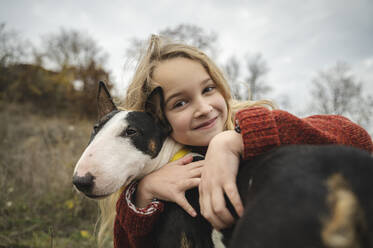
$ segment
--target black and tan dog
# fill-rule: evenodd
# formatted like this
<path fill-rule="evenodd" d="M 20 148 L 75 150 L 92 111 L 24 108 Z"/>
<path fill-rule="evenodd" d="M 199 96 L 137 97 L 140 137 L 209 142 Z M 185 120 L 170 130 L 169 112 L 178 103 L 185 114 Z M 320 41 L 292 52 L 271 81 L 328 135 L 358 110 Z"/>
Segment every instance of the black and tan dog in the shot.
<path fill-rule="evenodd" d="M 364 151 L 349 147 L 331 145 L 325 146 L 298 145 L 278 148 L 248 161 L 241 161 L 237 184 L 245 206 L 245 213 L 236 223 L 234 227 L 223 231 L 225 244 L 229 247 L 336 247 L 373 247 L 373 157 Z M 166 122 L 158 119 L 160 109 L 156 107 L 162 105 L 162 93 L 160 89 L 154 91 L 146 105 L 146 112 L 139 112 L 118 110 L 112 101 L 106 87 L 101 82 L 98 97 L 100 117 L 100 122 L 96 124 L 89 144 L 76 166 L 73 178 L 74 185 L 88 197 L 97 198 L 108 196 L 124 185 L 153 171 L 165 164 L 171 155 L 180 147 L 168 138 L 170 130 Z M 212 229 L 208 222 L 200 216 L 192 218 L 174 203 L 166 203 L 164 212 L 155 229 L 156 235 L 155 246 L 162 247 L 213 247 L 211 236 Z M 194 189 L 186 193 L 188 199 L 195 209 L 199 211 L 198 200 L 198 191 Z"/>

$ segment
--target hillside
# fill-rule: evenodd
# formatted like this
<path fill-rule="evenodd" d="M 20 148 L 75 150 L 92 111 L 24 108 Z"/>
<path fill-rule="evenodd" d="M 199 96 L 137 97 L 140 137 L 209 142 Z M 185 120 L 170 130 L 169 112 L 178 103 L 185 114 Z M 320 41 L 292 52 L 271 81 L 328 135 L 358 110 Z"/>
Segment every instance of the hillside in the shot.
<path fill-rule="evenodd" d="M 28 105 L 11 105 L 2 103 L 0 109 L 0 243 L 0 247 L 52 247 L 56 248 L 79 247 L 97 247 L 94 234 L 98 211 L 96 202 L 87 199 L 73 189 L 71 181 L 74 166 L 88 141 L 92 125 L 92 121 L 64 116 L 46 116 L 36 113 L 42 111 Z"/>

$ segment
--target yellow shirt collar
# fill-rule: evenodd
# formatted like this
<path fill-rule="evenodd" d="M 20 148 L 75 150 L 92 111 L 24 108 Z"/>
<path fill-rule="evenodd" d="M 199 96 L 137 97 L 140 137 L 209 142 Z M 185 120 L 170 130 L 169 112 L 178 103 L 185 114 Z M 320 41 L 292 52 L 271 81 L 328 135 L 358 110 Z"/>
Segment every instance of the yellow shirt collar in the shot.
<path fill-rule="evenodd" d="M 189 153 L 191 152 L 191 151 L 185 148 L 180 149 L 175 155 L 174 155 L 170 161 L 171 162 L 179 159 L 183 157 Z"/>

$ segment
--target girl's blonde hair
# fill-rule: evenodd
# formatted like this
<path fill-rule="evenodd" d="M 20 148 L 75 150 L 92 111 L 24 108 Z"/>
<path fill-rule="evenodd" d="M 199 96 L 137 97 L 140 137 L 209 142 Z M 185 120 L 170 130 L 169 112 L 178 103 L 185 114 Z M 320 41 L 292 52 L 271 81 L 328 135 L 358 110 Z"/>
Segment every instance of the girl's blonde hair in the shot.
<path fill-rule="evenodd" d="M 237 101 L 232 99 L 229 86 L 222 72 L 211 59 L 198 49 L 188 45 L 173 42 L 163 37 L 152 35 L 150 39 L 148 47 L 145 53 L 141 56 L 133 78 L 127 90 L 124 102 L 121 106 L 125 109 L 129 109 L 133 110 L 142 111 L 146 101 L 151 92 L 157 85 L 152 78 L 155 68 L 161 63 L 166 60 L 182 57 L 196 61 L 200 63 L 216 84 L 218 89 L 223 96 L 227 104 L 228 110 L 228 117 L 226 123 L 226 129 L 234 129 L 234 117 L 236 112 L 241 109 L 254 106 L 262 106 L 271 108 L 275 108 L 274 104 L 270 101 L 265 100 L 255 101 Z M 114 226 L 115 210 L 115 205 L 120 193 L 117 192 L 107 199 L 100 202 L 101 215 L 100 228 L 98 236 L 99 244 L 102 243 L 103 237 Z"/>

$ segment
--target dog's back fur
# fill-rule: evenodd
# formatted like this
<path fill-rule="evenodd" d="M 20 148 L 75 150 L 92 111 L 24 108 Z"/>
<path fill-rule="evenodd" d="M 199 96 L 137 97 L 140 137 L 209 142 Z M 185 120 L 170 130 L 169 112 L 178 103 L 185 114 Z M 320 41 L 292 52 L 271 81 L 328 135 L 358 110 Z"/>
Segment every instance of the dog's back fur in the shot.
<path fill-rule="evenodd" d="M 239 190 L 245 206 L 245 211 L 243 217 L 239 219 L 234 227 L 223 231 L 225 243 L 230 247 L 351 247 L 373 247 L 373 182 L 371 178 L 373 174 L 373 159 L 368 153 L 354 148 L 341 146 L 317 146 L 303 145 L 282 147 L 269 152 L 249 161 L 241 161 L 237 182 Z M 181 243 L 186 243 L 193 247 L 212 247 L 210 237 L 211 229 L 201 216 L 194 219 L 176 205 L 167 203 L 167 207 L 156 228 L 158 247 L 180 247 Z M 197 210 L 199 209 L 197 191 L 191 191 L 188 199 Z"/>
<path fill-rule="evenodd" d="M 373 246 L 373 183 L 372 179 L 373 171 L 373 159 L 368 153 L 351 147 L 335 146 L 287 146 L 268 153 L 242 166 L 238 178 L 238 187 L 245 203 L 244 217 L 238 221 L 233 234 L 231 247 L 369 247 Z"/>

